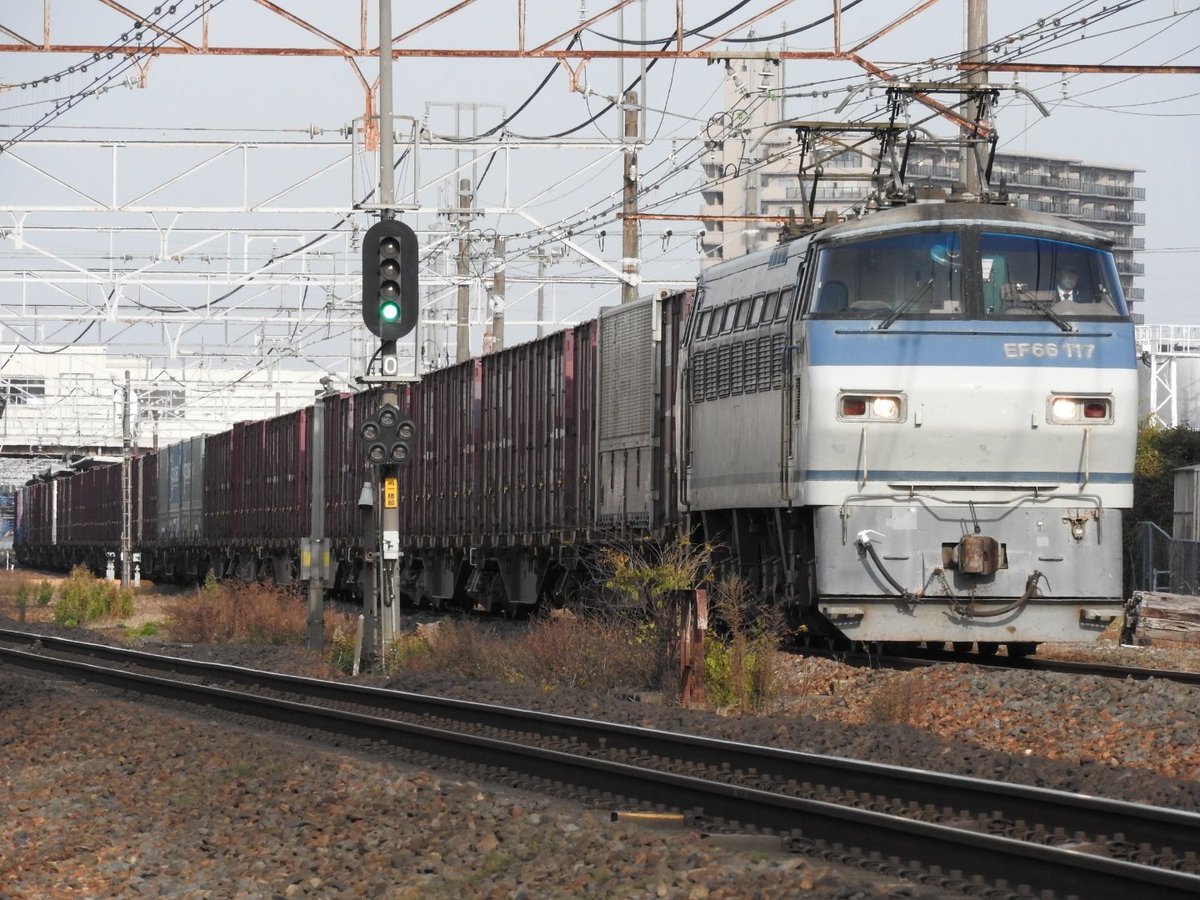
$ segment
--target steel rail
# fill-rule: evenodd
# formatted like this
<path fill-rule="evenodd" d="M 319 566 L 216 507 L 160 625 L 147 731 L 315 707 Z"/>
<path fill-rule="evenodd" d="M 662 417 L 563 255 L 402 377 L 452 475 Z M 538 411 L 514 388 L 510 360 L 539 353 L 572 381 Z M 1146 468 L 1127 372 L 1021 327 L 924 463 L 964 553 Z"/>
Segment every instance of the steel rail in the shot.
<path fill-rule="evenodd" d="M 797 784 L 835 790 L 848 797 L 896 798 L 912 806 L 951 809 L 1012 823 L 1021 820 L 1065 833 L 1112 836 L 1120 833 L 1125 844 L 1188 848 L 1200 846 L 1200 814 L 1060 791 L 798 751 L 741 744 L 732 741 L 458 700 L 179 658 L 18 631 L 0 630 L 0 639 L 117 662 L 171 671 L 181 676 L 285 692 L 326 702 L 350 703 L 403 715 L 456 722 L 505 733 L 524 733 L 578 747 L 580 752 L 629 753 L 644 758 L 690 763 L 723 774 L 756 771 L 758 781 L 781 786 Z"/>
<path fill-rule="evenodd" d="M 1156 898 L 1193 897 L 1200 891 L 1200 876 L 1141 865 L 903 817 L 595 758 L 494 738 L 240 692 L 221 687 L 185 682 L 7 648 L 0 651 L 4 662 L 52 674 L 219 708 L 232 713 L 267 718 L 284 724 L 350 736 L 520 774 L 529 778 L 684 809 L 702 809 L 705 815 L 793 834 L 792 845 L 817 850 L 823 847 L 869 848 L 885 856 L 952 867 L 970 878 L 1010 882 L 1015 878 L 1044 890 L 1095 898 L 1126 898 L 1129 891 L 1152 890 Z"/>

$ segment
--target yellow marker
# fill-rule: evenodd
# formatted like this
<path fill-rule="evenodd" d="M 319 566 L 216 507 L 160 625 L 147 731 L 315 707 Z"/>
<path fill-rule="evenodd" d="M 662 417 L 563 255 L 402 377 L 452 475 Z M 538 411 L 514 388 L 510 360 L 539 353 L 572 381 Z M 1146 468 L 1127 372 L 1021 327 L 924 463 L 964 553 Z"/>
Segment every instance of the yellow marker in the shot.
<path fill-rule="evenodd" d="M 383 479 L 383 499 L 385 508 L 398 508 L 398 479 L 394 477 L 388 477 Z"/>

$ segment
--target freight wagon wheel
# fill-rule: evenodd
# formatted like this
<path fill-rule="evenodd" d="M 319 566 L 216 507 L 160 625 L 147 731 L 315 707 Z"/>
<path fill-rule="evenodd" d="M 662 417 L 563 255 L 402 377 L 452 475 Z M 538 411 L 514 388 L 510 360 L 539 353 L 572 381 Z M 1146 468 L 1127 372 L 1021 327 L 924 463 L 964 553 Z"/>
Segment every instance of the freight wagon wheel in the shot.
<path fill-rule="evenodd" d="M 967 641 L 955 641 L 952 645 L 954 651 L 960 653 L 970 652 L 973 646 L 973 642 Z"/>
<path fill-rule="evenodd" d="M 987 657 L 995 656 L 997 654 L 1000 644 L 993 642 L 979 642 L 977 646 L 979 655 Z"/>
<path fill-rule="evenodd" d="M 1007 645 L 1007 653 L 1010 658 L 1023 658 L 1034 654 L 1038 645 L 1036 642 L 1009 642 Z"/>

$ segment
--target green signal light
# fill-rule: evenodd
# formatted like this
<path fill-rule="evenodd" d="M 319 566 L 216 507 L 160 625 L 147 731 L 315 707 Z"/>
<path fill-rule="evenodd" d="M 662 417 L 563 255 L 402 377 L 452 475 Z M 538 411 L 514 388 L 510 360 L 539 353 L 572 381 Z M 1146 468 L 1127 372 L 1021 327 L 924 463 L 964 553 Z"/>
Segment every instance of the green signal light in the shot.
<path fill-rule="evenodd" d="M 399 304 L 393 300 L 388 300 L 381 303 L 379 307 L 379 315 L 381 320 L 385 322 L 394 322 L 399 320 L 401 313 Z"/>

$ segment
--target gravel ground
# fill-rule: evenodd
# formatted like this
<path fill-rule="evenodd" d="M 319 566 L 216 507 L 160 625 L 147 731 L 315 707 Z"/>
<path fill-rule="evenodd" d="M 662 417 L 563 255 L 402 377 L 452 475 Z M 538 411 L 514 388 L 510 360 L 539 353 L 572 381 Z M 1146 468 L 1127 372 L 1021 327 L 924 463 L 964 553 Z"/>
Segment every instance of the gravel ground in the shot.
<path fill-rule="evenodd" d="M 605 812 L 463 781 L 262 733 L 128 703 L 80 688 L 0 672 L 0 742 L 4 784 L 14 814 L 1 823 L 0 897 L 155 895 L 186 896 L 578 896 L 719 897 L 807 895 L 817 897 L 934 896 L 936 892 L 769 851 L 732 852 L 687 831 L 668 833 L 609 823 Z M 770 715 L 753 717 L 692 710 L 537 685 L 463 681 L 430 675 L 405 675 L 394 687 L 821 752 L 1200 810 L 1200 690 L 1159 680 L 1139 682 L 953 665 L 902 673 L 874 672 L 824 659 L 786 658 L 780 701 Z M 299 648 L 166 646 L 165 652 L 316 675 L 331 675 L 320 659 Z M 1132 665 L 1183 667 L 1195 662 L 1190 654 L 1116 647 L 1112 643 L 1093 649 L 1043 648 L 1043 653 L 1103 658 Z"/>

